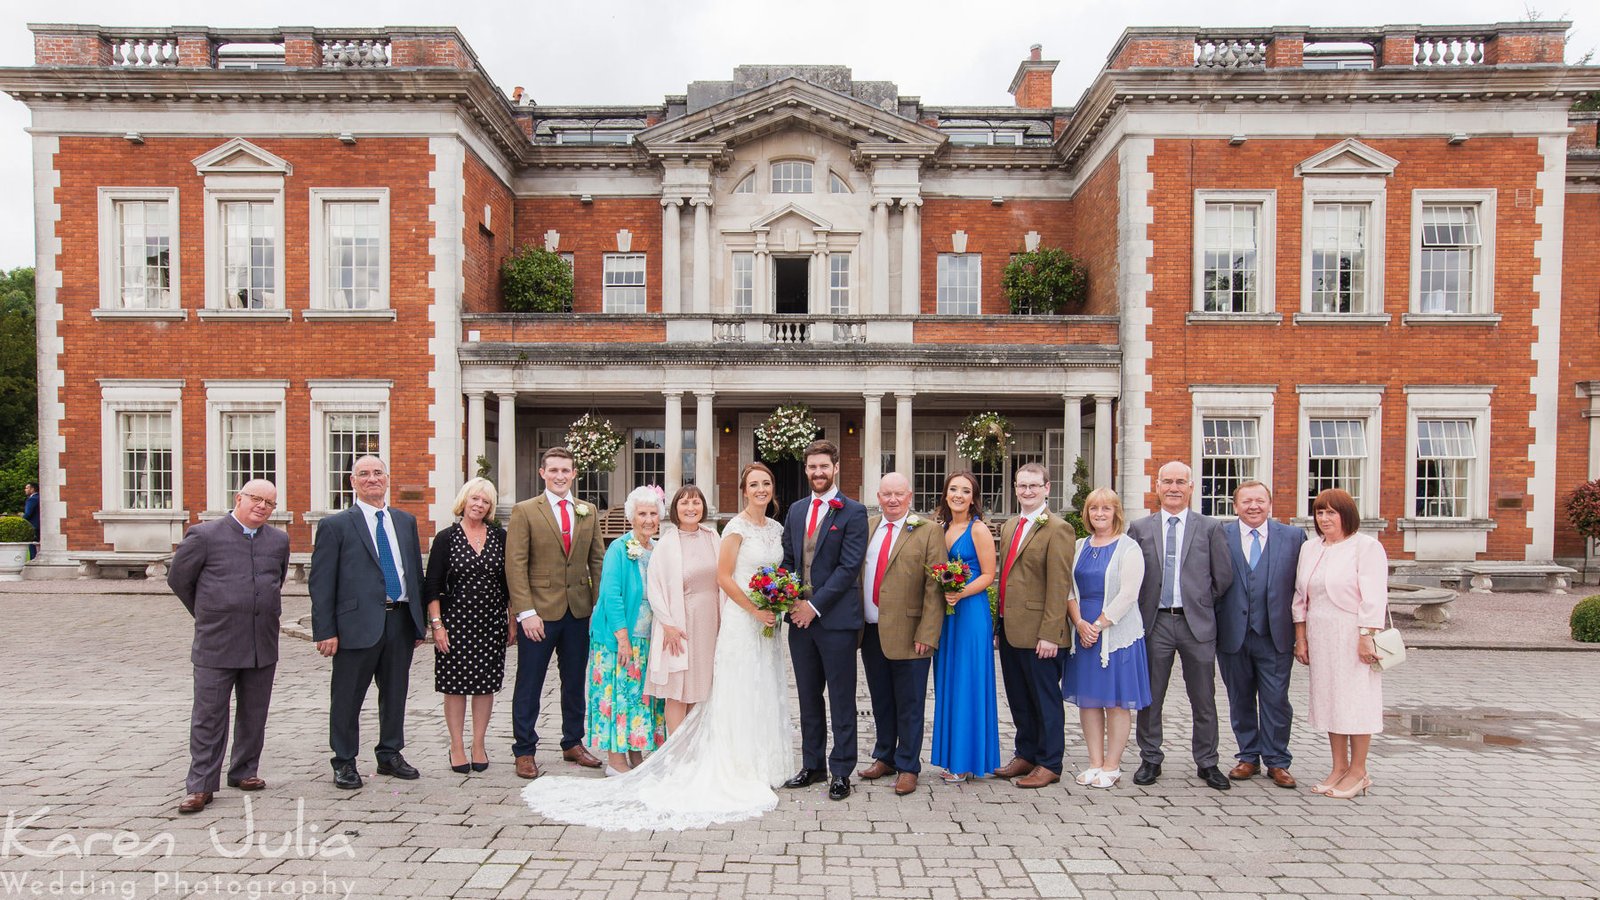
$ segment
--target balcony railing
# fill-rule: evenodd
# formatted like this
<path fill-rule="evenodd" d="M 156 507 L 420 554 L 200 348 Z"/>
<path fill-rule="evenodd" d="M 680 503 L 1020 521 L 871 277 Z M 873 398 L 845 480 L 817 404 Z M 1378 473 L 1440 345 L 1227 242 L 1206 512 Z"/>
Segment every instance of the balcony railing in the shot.
<path fill-rule="evenodd" d="M 61 24 L 33 25 L 36 66 L 95 66 L 125 69 L 288 68 L 341 69 L 420 68 L 482 69 L 460 32 L 448 27 L 326 28 L 140 28 Z M 242 66 L 238 60 L 243 54 L 255 61 L 270 57 L 271 65 Z"/>
<path fill-rule="evenodd" d="M 1568 22 L 1533 21 L 1483 25 L 1389 26 L 1362 28 L 1223 28 L 1205 29 L 1127 28 L 1107 58 L 1109 69 L 1192 68 L 1211 71 L 1240 71 L 1292 68 L 1448 68 L 1513 65 L 1563 65 Z M 1322 58 L 1331 53 L 1361 57 L 1370 61 L 1341 59 L 1343 65 L 1329 66 Z"/>

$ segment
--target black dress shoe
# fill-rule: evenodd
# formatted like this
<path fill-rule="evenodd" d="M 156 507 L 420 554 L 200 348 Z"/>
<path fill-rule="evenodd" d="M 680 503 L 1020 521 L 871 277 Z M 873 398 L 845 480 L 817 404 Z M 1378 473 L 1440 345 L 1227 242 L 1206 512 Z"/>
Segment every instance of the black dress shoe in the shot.
<path fill-rule="evenodd" d="M 824 780 L 826 774 L 824 770 L 802 769 L 783 784 L 783 787 L 790 789 L 799 789 Z"/>
<path fill-rule="evenodd" d="M 349 763 L 334 765 L 334 783 L 337 788 L 351 790 L 363 787 L 363 781 L 354 763 Z"/>
<path fill-rule="evenodd" d="M 1146 786 L 1152 784 L 1160 777 L 1162 770 L 1160 764 L 1142 762 L 1134 776 L 1134 781 L 1136 785 Z"/>
<path fill-rule="evenodd" d="M 851 792 L 851 786 L 847 776 L 834 776 L 830 782 L 828 792 L 829 799 L 835 801 L 841 801 L 847 798 Z"/>
<path fill-rule="evenodd" d="M 414 780 L 420 777 L 419 771 L 408 763 L 401 755 L 397 753 L 387 759 L 379 761 L 377 765 L 378 774 L 393 776 L 405 780 Z"/>
<path fill-rule="evenodd" d="M 1223 774 L 1217 766 L 1204 767 L 1197 770 L 1197 776 L 1204 780 L 1209 787 L 1218 790 L 1231 790 L 1231 783 L 1227 776 Z"/>

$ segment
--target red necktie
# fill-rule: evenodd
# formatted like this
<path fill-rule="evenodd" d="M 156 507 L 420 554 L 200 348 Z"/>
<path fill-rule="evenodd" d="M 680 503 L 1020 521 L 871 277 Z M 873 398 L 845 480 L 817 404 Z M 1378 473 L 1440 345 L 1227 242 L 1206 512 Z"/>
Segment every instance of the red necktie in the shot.
<path fill-rule="evenodd" d="M 1004 616 L 1004 607 L 1006 587 L 1010 569 L 1014 562 L 1025 528 L 1030 520 L 1023 518 L 1018 521 L 1002 572 L 998 594 L 997 612 L 999 616 Z"/>
<path fill-rule="evenodd" d="M 822 499 L 814 499 L 808 523 L 806 535 L 808 539 L 812 538 L 819 518 L 818 512 L 824 502 Z"/>
<path fill-rule="evenodd" d="M 559 502 L 561 515 L 561 533 L 564 550 L 567 554 L 570 554 L 572 540 L 571 527 L 571 520 L 568 511 L 568 500 L 562 500 Z"/>
<path fill-rule="evenodd" d="M 891 546 L 893 538 L 893 523 L 886 523 L 887 530 L 878 554 L 875 569 L 872 592 L 872 600 L 875 607 L 879 606 L 879 594 L 889 560 Z"/>

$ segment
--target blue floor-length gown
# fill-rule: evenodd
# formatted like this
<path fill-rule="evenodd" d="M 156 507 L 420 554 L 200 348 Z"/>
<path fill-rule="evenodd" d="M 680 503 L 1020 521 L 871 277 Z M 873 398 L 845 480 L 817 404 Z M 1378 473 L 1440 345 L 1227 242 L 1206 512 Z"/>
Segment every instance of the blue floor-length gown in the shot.
<path fill-rule="evenodd" d="M 935 683 L 935 706 L 931 762 L 953 773 L 987 774 L 1000 766 L 993 620 L 985 592 L 959 600 L 953 614 L 946 616 L 934 661 Z M 980 571 L 970 525 L 950 550 L 951 559 L 959 558 L 968 565 L 975 578 Z"/>

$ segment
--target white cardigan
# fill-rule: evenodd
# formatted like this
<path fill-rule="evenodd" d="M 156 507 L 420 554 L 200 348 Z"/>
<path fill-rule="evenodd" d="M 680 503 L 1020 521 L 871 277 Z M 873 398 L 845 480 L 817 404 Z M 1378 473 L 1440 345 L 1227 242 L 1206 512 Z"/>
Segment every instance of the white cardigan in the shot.
<path fill-rule="evenodd" d="M 677 526 L 662 528 L 651 558 L 646 595 L 653 617 L 647 664 L 647 683 L 665 686 L 671 674 L 688 670 L 690 649 L 686 646 L 684 653 L 675 655 L 665 651 L 664 626 L 670 625 L 680 630 L 686 630 L 686 609 L 683 585 L 683 564 L 681 542 Z M 720 548 L 720 536 L 714 528 L 702 523 L 698 530 L 711 535 L 714 554 Z"/>
<path fill-rule="evenodd" d="M 1101 631 L 1098 643 L 1102 667 L 1108 666 L 1111 653 L 1132 645 L 1144 636 L 1142 617 L 1136 607 L 1145 569 L 1142 551 L 1134 540 L 1123 534 L 1110 546 L 1112 553 L 1105 572 L 1104 595 L 1106 600 L 1101 613 L 1111 624 Z M 1075 562 L 1086 550 L 1088 538 L 1080 538 L 1075 545 Z M 1075 654 L 1079 646 L 1075 627 L 1069 645 L 1069 653 Z M 1074 596 L 1082 596 L 1083 589 L 1078 581 L 1075 563 L 1074 568 Z"/>

